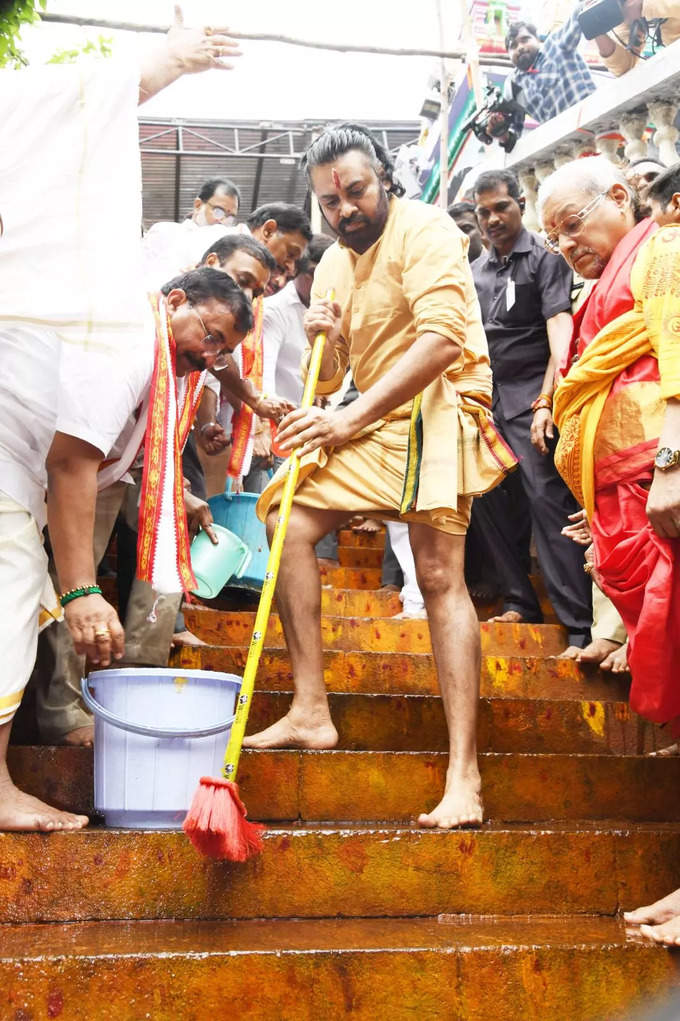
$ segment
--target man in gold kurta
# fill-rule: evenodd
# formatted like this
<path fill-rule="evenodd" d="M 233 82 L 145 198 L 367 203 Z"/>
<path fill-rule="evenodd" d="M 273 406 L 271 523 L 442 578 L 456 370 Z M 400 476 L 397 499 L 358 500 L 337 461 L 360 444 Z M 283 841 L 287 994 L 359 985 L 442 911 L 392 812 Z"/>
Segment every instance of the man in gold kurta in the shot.
<path fill-rule="evenodd" d="M 306 152 L 307 172 L 325 218 L 338 237 L 318 266 L 305 327 L 310 342 L 322 329 L 327 336 L 317 393 L 330 394 L 338 390 L 349 365 L 361 396 L 349 406 L 338 411 L 296 410 L 284 420 L 277 442 L 285 449 L 299 448 L 303 456 L 301 478 L 290 521 L 280 569 L 277 598 L 295 677 L 295 695 L 288 714 L 268 729 L 245 740 L 247 747 L 333 748 L 339 739 L 329 713 L 324 685 L 320 625 L 320 584 L 313 544 L 356 512 L 407 521 L 418 577 L 428 613 L 433 651 L 450 735 L 450 755 L 444 797 L 432 811 L 419 817 L 422 826 L 449 828 L 483 821 L 475 739 L 480 663 L 479 627 L 463 578 L 464 546 L 472 496 L 494 486 L 515 461 L 496 435 L 489 416 L 491 377 L 486 342 L 466 254 L 467 240 L 444 211 L 402 199 L 386 152 L 365 129 L 349 124 L 325 132 Z M 272 535 L 285 465 L 262 495 L 257 508 Z M 335 300 L 323 296 L 333 289 Z"/>

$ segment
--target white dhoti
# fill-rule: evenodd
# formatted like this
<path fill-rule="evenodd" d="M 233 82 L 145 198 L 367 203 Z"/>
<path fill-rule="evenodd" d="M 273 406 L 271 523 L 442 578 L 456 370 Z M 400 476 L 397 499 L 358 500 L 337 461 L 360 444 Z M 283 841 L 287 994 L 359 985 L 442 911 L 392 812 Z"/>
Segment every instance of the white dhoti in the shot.
<path fill-rule="evenodd" d="M 18 708 L 34 665 L 39 628 L 55 619 L 61 619 L 61 610 L 47 571 L 47 558 L 40 533 L 32 515 L 12 499 L 0 493 L 0 641 L 3 652 L 3 662 L 0 674 L 0 726 L 10 721 Z"/>

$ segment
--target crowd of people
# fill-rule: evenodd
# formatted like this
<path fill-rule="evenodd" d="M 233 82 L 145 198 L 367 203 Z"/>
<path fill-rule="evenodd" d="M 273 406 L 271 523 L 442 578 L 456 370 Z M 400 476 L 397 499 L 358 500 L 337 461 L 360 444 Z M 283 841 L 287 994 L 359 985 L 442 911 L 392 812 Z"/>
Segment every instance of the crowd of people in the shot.
<path fill-rule="evenodd" d="M 546 177 L 538 193 L 541 236 L 525 228 L 521 185 L 512 170 L 484 171 L 465 200 L 444 211 L 405 197 L 389 153 L 364 126 L 349 123 L 324 130 L 304 153 L 304 173 L 331 235 L 313 234 L 306 212 L 282 201 L 259 207 L 239 224 L 240 190 L 225 177 L 202 182 L 185 222 L 154 224 L 139 243 L 140 205 L 136 105 L 184 73 L 228 67 L 238 48 L 224 31 L 174 29 L 141 70 L 58 68 L 10 75 L 1 100 L 12 145 L 0 159 L 3 188 L 0 291 L 0 570 L 5 666 L 0 684 L 0 830 L 80 829 L 88 819 L 57 810 L 15 788 L 5 763 L 12 721 L 35 665 L 37 723 L 46 742 L 91 744 L 94 735 L 77 690 L 86 663 L 166 665 L 172 642 L 196 642 L 181 620 L 182 595 L 194 587 L 188 544 L 200 527 L 212 536 L 208 496 L 229 485 L 259 493 L 258 513 L 272 535 L 289 452 L 299 449 L 302 466 L 281 563 L 277 597 L 294 675 L 295 694 L 286 716 L 244 742 L 251 748 L 333 748 L 338 740 L 323 681 L 319 558 L 334 563 L 333 534 L 357 515 L 385 522 L 402 574 L 404 614 L 427 617 L 449 736 L 449 764 L 441 802 L 418 823 L 447 829 L 482 824 L 483 808 L 476 749 L 481 637 L 466 577 L 490 586 L 504 601 L 497 622 L 538 622 L 543 614 L 529 574 L 534 549 L 552 607 L 569 635 L 565 656 L 631 674 L 631 707 L 657 724 L 680 720 L 675 664 L 680 643 L 680 164 L 667 169 L 650 158 L 622 171 L 602 156 L 575 160 Z M 508 38 L 516 91 L 539 121 L 593 90 L 588 70 L 575 52 L 577 30 L 571 22 L 541 46 L 531 25 L 512 26 Z M 661 941 L 680 942 L 680 890 L 663 901 L 627 916 Z M 97 570 L 117 523 L 123 626 L 97 585 Z M 298 409 L 311 343 L 320 330 L 327 334 L 314 408 Z M 574 67 L 547 101 L 540 80 L 568 52 Z M 111 216 L 111 231 L 85 230 L 105 197 Z M 586 280 L 590 289 L 575 298 L 574 282 Z M 42 177 L 48 153 L 53 171 L 48 185 Z M 626 19 L 646 4 L 624 4 Z"/>

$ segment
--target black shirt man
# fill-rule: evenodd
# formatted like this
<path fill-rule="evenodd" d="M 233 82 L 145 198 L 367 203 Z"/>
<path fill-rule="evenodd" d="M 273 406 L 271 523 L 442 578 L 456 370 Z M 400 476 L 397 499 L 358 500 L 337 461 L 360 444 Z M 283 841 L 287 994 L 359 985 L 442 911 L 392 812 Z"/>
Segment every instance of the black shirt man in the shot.
<path fill-rule="evenodd" d="M 526 534 L 529 520 L 550 600 L 573 645 L 582 647 L 590 641 L 591 609 L 591 588 L 583 569 L 582 549 L 560 534 L 570 514 L 578 508 L 556 470 L 552 459 L 555 442 L 551 411 L 555 364 L 570 341 L 572 326 L 570 310 L 571 271 L 562 258 L 547 252 L 539 238 L 525 229 L 522 222 L 524 202 L 516 176 L 509 170 L 483 172 L 475 184 L 476 217 L 491 246 L 472 266 L 489 347 L 494 380 L 493 411 L 497 426 L 520 460 L 519 470 L 497 492 L 475 502 L 477 514 L 505 585 L 505 613 L 512 619 L 541 620 L 541 610 L 528 577 L 526 548 L 518 548 L 517 537 Z"/>

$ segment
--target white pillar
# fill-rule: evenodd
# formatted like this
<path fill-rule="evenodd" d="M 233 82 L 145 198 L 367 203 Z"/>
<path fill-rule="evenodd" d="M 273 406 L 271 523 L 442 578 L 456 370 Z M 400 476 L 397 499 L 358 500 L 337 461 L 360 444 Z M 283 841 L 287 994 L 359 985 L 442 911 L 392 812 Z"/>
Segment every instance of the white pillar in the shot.
<path fill-rule="evenodd" d="M 660 160 L 667 166 L 673 165 L 679 159 L 675 144 L 679 133 L 673 124 L 678 106 L 668 102 L 650 102 L 649 107 L 650 117 L 656 129 L 653 138 L 654 142 L 658 149 Z"/>
<path fill-rule="evenodd" d="M 614 164 L 618 166 L 620 162 L 618 156 L 618 151 L 620 144 L 620 139 L 609 135 L 602 135 L 597 137 L 596 142 L 596 147 L 599 154 L 604 156 Z"/>
<path fill-rule="evenodd" d="M 525 197 L 525 209 L 523 217 L 524 226 L 533 231 L 540 229 L 538 221 L 536 206 L 537 188 L 537 181 L 533 168 L 519 170 L 518 176 L 523 193 Z"/>
<path fill-rule="evenodd" d="M 621 116 L 620 123 L 621 132 L 626 140 L 624 154 L 630 163 L 648 156 L 646 143 L 642 140 L 642 136 L 647 126 L 649 118 L 646 107 L 641 111 L 627 113 Z"/>
<path fill-rule="evenodd" d="M 534 168 L 534 173 L 539 185 L 543 183 L 555 170 L 555 164 L 551 161 L 543 161 L 536 164 Z"/>

